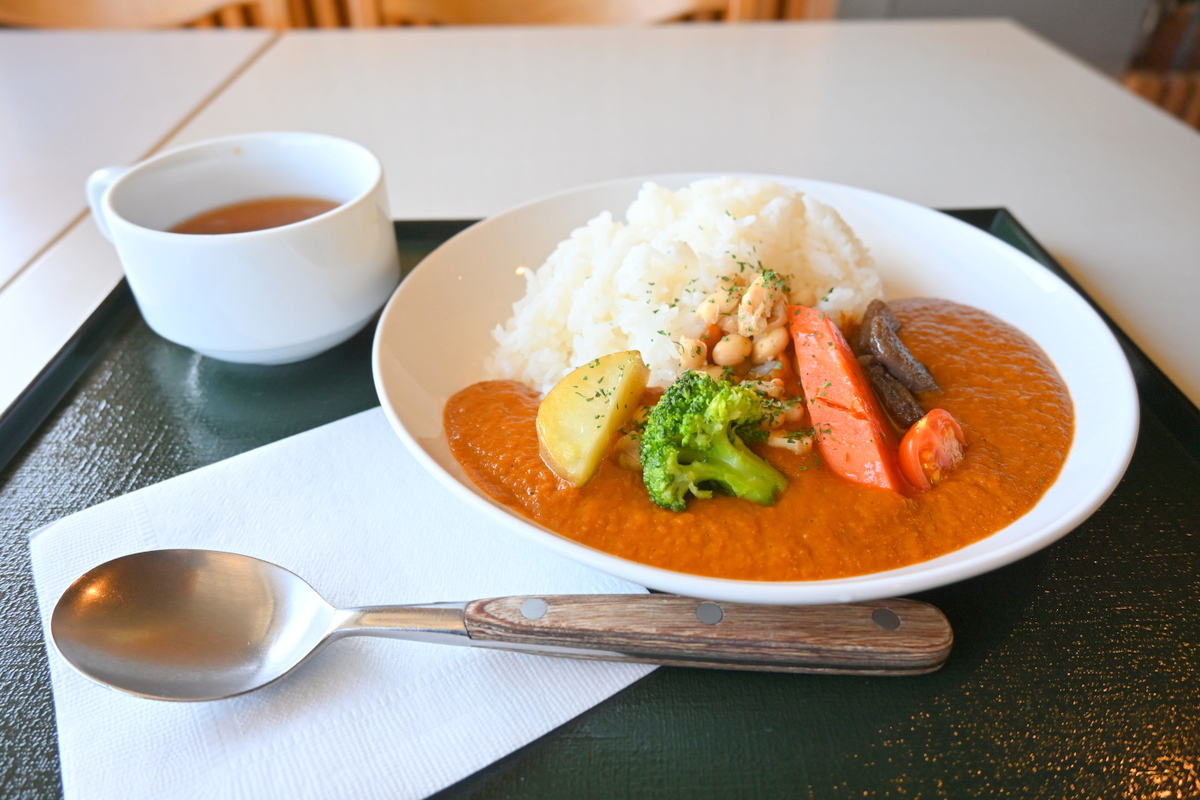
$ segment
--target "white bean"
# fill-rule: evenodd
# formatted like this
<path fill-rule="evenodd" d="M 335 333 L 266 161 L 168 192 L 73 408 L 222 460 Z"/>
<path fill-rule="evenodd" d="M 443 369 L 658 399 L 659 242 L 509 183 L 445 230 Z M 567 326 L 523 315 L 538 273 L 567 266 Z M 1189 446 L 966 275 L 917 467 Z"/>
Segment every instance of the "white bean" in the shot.
<path fill-rule="evenodd" d="M 774 399 L 782 399 L 784 395 L 784 384 L 782 380 L 778 379 L 774 379 L 767 381 L 751 379 L 747 379 L 742 381 L 741 385 L 751 388 L 760 393 Z"/>
<path fill-rule="evenodd" d="M 731 315 L 738 305 L 741 293 L 740 287 L 732 286 L 726 289 L 722 289 L 712 293 L 701 302 L 697 308 L 696 314 L 708 324 L 718 324 L 722 318 Z"/>
<path fill-rule="evenodd" d="M 731 333 L 721 338 L 712 348 L 712 359 L 715 364 L 721 366 L 735 366 L 741 364 L 750 354 L 752 350 L 752 343 L 750 339 L 735 333 Z"/>
<path fill-rule="evenodd" d="M 755 337 L 753 342 L 752 363 L 759 365 L 768 362 L 785 351 L 789 341 L 788 329 L 784 327 L 776 327 L 761 335 Z"/>
<path fill-rule="evenodd" d="M 796 402 L 790 403 L 784 408 L 782 415 L 782 420 L 783 424 L 793 424 L 798 423 L 805 418 L 806 410 L 805 406 L 797 400 Z"/>
<path fill-rule="evenodd" d="M 696 370 L 707 365 L 708 346 L 701 340 L 682 336 L 679 341 L 680 359 L 680 367 L 685 370 Z"/>
<path fill-rule="evenodd" d="M 794 432 L 786 434 L 773 434 L 769 436 L 766 443 L 770 446 L 789 450 L 799 455 L 805 455 L 812 451 L 813 443 L 812 437 Z"/>

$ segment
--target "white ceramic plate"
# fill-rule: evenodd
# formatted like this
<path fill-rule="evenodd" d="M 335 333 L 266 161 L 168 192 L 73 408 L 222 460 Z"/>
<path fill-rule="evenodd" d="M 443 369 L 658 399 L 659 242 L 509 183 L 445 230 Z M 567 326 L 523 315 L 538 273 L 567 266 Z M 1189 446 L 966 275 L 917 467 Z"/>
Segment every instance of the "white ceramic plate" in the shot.
<path fill-rule="evenodd" d="M 822 182 L 774 177 L 834 206 L 870 249 L 881 270 L 887 297 L 938 296 L 979 307 L 1022 329 L 1042 346 L 1064 378 L 1075 404 L 1076 427 L 1073 445 L 1058 480 L 1030 513 L 987 538 L 952 553 L 900 569 L 835 580 L 783 582 L 724 580 L 670 571 L 619 558 L 579 544 L 528 521 L 486 498 L 464 475 L 451 455 L 442 428 L 442 409 L 450 395 L 482 377 L 482 364 L 493 347 L 492 328 L 507 319 L 526 285 L 517 267 L 536 268 L 568 233 L 605 209 L 621 217 L 647 179 L 675 189 L 704 175 L 672 175 L 614 181 L 573 190 L 529 203 L 477 224 L 444 243 L 406 278 L 385 308 L 376 335 L 373 358 L 375 381 L 385 414 L 409 450 L 442 483 L 498 527 L 532 539 L 569 558 L 654 589 L 716 600 L 786 604 L 846 602 L 906 594 L 965 579 L 1017 560 L 1059 539 L 1091 514 L 1111 493 L 1127 466 L 1136 439 L 1139 406 L 1130 368 L 1108 327 L 1076 292 L 1032 259 L 982 231 L 930 209 L 866 191 Z"/>

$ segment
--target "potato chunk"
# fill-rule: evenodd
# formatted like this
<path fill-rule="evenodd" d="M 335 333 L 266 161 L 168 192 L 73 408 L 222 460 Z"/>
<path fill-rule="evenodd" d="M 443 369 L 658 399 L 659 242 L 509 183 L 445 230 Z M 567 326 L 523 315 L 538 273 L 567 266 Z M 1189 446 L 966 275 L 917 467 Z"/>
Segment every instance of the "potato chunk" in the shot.
<path fill-rule="evenodd" d="M 595 474 L 612 438 L 637 410 L 639 399 L 647 384 L 649 370 L 638 351 L 624 351 L 600 357 L 574 370 L 549 391 L 539 406 L 536 424 L 541 455 L 546 464 L 559 476 L 578 488 L 585 485 Z"/>

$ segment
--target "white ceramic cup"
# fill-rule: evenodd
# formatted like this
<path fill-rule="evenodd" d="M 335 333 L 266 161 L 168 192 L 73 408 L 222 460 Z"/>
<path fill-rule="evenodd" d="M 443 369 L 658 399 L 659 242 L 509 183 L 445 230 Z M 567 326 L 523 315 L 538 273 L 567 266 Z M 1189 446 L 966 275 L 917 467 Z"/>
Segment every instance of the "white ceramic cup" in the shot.
<path fill-rule="evenodd" d="M 88 200 L 99 228 L 113 242 L 140 311 L 150 328 L 165 338 L 213 358 L 240 363 L 281 364 L 309 358 L 350 338 L 368 323 L 399 283 L 399 260 L 380 161 L 361 145 L 331 136 L 309 133 L 254 133 L 201 142 L 157 155 L 131 168 L 111 167 L 95 171 L 87 181 Z M 309 196 L 339 203 L 333 210 L 296 223 L 249 232 L 206 235 L 168 232 L 173 226 L 200 213 L 232 203 L 279 196 Z"/>

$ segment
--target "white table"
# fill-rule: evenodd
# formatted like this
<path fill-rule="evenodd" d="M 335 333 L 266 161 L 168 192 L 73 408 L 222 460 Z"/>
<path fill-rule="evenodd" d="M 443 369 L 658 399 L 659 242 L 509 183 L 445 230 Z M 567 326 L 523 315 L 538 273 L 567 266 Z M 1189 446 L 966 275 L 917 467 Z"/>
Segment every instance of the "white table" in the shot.
<path fill-rule="evenodd" d="M 1200 348 L 1180 343 L 1200 342 L 1200 318 L 1186 301 L 1200 296 L 1200 135 L 1012 23 L 1000 21 L 683 25 L 654 29 L 517 28 L 288 32 L 178 131 L 168 146 L 236 132 L 275 129 L 315 130 L 357 139 L 380 155 L 386 167 L 393 213 L 400 218 L 467 218 L 487 215 L 543 194 L 596 180 L 674 171 L 744 171 L 802 176 L 855 185 L 936 207 L 1007 206 L 1194 402 L 1200 403 Z M 46 253 L 45 262 L 115 266 L 115 257 L 87 220 Z"/>
<path fill-rule="evenodd" d="M 77 241 L 54 245 L 85 216 L 84 182 L 91 171 L 103 166 L 131 164 L 150 154 L 275 38 L 266 31 L 121 33 L 37 32 L 0 30 L 0 404 L 1 413 L 56 353 L 120 278 L 119 264 L 100 242 L 92 242 L 81 252 Z"/>
<path fill-rule="evenodd" d="M 442 29 L 289 33 L 181 131 L 175 143 L 246 130 L 306 128 L 358 139 L 381 156 L 387 172 L 393 213 L 399 218 L 465 218 L 483 216 L 549 192 L 597 180 L 670 171 L 744 171 L 801 176 L 851 184 L 936 207 L 1003 206 L 1008 207 L 1195 403 L 1200 396 L 1200 317 L 1188 300 L 1200 300 L 1200 135 L 1014 24 L 1000 21 L 679 26 L 653 29 Z"/>

